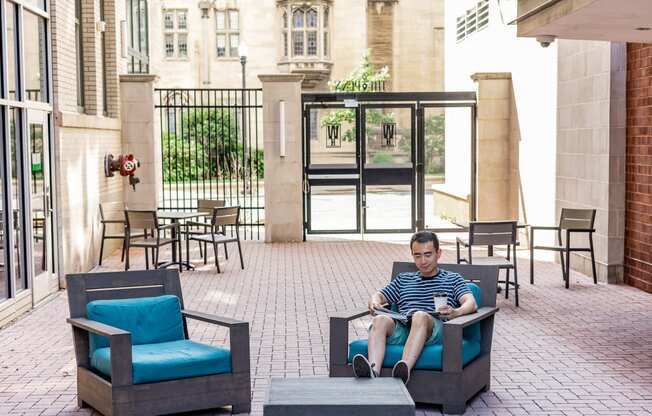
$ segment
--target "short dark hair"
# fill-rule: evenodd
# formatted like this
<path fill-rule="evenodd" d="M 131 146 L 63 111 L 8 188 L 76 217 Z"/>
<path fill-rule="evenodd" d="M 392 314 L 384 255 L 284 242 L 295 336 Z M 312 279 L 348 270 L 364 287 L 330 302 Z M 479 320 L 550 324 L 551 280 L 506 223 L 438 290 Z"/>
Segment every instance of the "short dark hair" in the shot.
<path fill-rule="evenodd" d="M 428 242 L 432 242 L 435 250 L 439 250 L 439 241 L 437 236 L 434 232 L 428 231 L 419 231 L 414 234 L 411 238 L 410 243 L 410 249 L 412 250 L 413 243 L 416 242 L 423 244 Z"/>

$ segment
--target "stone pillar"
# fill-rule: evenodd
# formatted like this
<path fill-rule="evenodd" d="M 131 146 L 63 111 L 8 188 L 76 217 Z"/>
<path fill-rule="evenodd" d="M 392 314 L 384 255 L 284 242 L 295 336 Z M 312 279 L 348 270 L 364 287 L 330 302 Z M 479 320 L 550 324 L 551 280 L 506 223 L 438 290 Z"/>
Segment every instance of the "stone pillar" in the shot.
<path fill-rule="evenodd" d="M 556 149 L 557 164 L 556 179 L 556 209 L 558 217 L 562 208 L 596 209 L 594 242 L 597 273 L 600 281 L 611 283 L 623 282 L 625 248 L 626 148 L 627 120 L 627 44 L 596 41 L 566 40 L 560 39 L 558 45 L 558 111 Z M 589 253 L 572 253 L 570 267 L 591 277 L 592 269 Z M 586 236 L 577 235 L 572 238 L 578 246 L 589 246 Z M 626 174 L 636 173 L 635 168 Z"/>
<path fill-rule="evenodd" d="M 302 241 L 303 237 L 302 153 L 301 106 L 301 89 L 302 75 L 279 74 L 275 75 L 259 75 L 263 90 L 264 152 L 265 176 L 264 180 L 265 208 L 265 242 L 281 242 Z M 285 102 L 285 157 L 280 156 L 280 101 Z"/>
<path fill-rule="evenodd" d="M 124 199 L 129 208 L 136 209 L 157 209 L 162 180 L 161 161 L 160 132 L 158 128 L 158 124 L 154 122 L 154 84 L 159 78 L 155 75 L 147 74 L 139 75 L 120 75 L 121 114 L 122 130 L 122 147 L 124 153 L 132 153 L 142 163 L 135 174 L 140 180 L 135 192 L 126 179 L 124 181 Z"/>
<path fill-rule="evenodd" d="M 476 83 L 477 97 L 477 189 L 476 200 L 478 220 L 493 220 L 518 219 L 518 141 L 512 137 L 512 122 L 511 118 L 513 102 L 511 73 L 477 73 L 471 76 Z"/>

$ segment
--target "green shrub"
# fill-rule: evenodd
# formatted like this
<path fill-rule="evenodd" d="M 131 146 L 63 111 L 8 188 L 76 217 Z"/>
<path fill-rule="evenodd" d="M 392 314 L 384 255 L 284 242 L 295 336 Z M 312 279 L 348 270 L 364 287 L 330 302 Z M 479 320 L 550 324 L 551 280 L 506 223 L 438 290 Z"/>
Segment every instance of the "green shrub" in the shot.
<path fill-rule="evenodd" d="M 371 162 L 373 164 L 390 164 L 393 162 L 393 158 L 391 154 L 383 152 L 379 152 L 375 154 L 374 155 Z"/>
<path fill-rule="evenodd" d="M 241 124 L 237 114 L 233 110 L 213 109 L 193 109 L 183 114 L 177 129 L 177 134 L 164 133 L 162 142 L 163 154 L 163 178 L 164 182 L 208 180 L 220 178 L 230 180 L 238 176 L 262 178 L 264 174 L 264 155 L 262 150 L 243 146 L 241 134 L 238 128 Z"/>

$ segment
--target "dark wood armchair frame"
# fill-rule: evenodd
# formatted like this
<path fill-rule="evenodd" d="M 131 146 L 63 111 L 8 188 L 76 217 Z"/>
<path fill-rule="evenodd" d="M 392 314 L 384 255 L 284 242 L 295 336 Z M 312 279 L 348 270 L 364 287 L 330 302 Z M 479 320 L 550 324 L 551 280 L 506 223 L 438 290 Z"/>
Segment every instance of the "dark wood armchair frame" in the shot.
<path fill-rule="evenodd" d="M 75 274 L 66 276 L 69 302 L 70 317 L 67 321 L 72 325 L 77 367 L 78 402 L 80 407 L 92 407 L 106 416 L 139 415 L 155 415 L 215 408 L 232 404 L 233 413 L 249 412 L 251 404 L 249 327 L 248 322 L 183 309 L 183 300 L 178 270 L 160 270 Z M 87 319 L 86 314 L 86 304 L 94 300 L 158 296 L 166 294 L 178 296 L 181 304 L 185 337 L 188 339 L 187 318 L 227 327 L 230 331 L 231 373 L 188 378 L 152 383 L 132 384 L 131 334 L 127 331 Z M 111 359 L 111 381 L 90 367 L 89 348 L 89 333 L 105 336 L 109 339 Z"/>
<path fill-rule="evenodd" d="M 570 259 L 570 252 L 590 252 L 594 284 L 597 284 L 597 275 L 594 250 L 593 237 L 595 230 L 594 226 L 596 213 L 596 209 L 574 209 L 562 208 L 558 226 L 530 226 L 530 283 L 534 284 L 534 249 L 559 252 L 562 271 L 562 277 L 565 283 L 565 288 L 569 289 Z M 534 244 L 534 230 L 556 231 L 558 246 L 539 246 Z M 589 247 L 572 247 L 571 236 L 573 233 L 578 234 L 588 234 Z M 565 240 L 561 237 L 565 233 Z"/>
<path fill-rule="evenodd" d="M 494 266 L 440 264 L 440 268 L 461 274 L 464 278 L 475 283 L 482 289 L 482 305 L 477 312 L 444 322 L 443 329 L 443 345 L 442 370 L 413 370 L 407 388 L 415 402 L 441 404 L 445 413 L 461 414 L 465 411 L 467 401 L 479 392 L 489 390 L 492 340 L 495 314 L 498 310 L 496 306 L 496 291 L 498 275 L 498 267 Z M 348 362 L 349 340 L 348 322 L 370 314 L 367 309 L 360 308 L 347 312 L 343 312 L 330 317 L 329 373 L 331 377 L 353 377 L 352 365 Z M 464 367 L 462 365 L 462 343 L 463 329 L 477 322 L 481 324 L 481 351 L 478 357 Z M 418 270 L 413 263 L 395 262 L 392 271 L 392 279 L 401 272 L 410 272 Z M 392 368 L 382 368 L 380 375 L 384 377 L 391 377 Z"/>

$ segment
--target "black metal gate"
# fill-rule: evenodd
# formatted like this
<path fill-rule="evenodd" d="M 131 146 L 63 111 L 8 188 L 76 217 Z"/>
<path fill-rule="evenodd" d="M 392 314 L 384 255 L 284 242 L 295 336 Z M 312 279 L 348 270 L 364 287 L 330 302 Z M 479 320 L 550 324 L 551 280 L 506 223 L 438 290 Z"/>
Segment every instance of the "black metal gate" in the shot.
<path fill-rule="evenodd" d="M 263 178 L 264 174 L 263 137 L 259 131 L 262 127 L 262 89 L 156 89 L 155 94 L 161 133 L 162 171 L 162 197 L 160 207 L 166 209 L 192 210 L 197 208 L 197 199 L 224 199 L 227 205 L 241 206 L 241 224 L 245 227 L 244 238 L 259 239 L 261 227 L 264 223 L 264 201 Z"/>
<path fill-rule="evenodd" d="M 304 231 L 309 234 L 332 233 L 393 233 L 429 229 L 435 231 L 459 231 L 475 218 L 475 135 L 475 92 L 424 93 L 363 92 L 348 93 L 302 94 L 304 138 L 303 144 L 304 178 Z M 456 166 L 445 167 L 445 148 L 447 134 L 468 157 L 468 161 Z"/>

